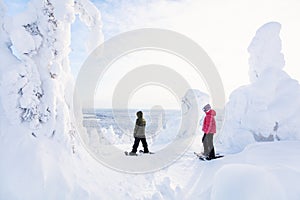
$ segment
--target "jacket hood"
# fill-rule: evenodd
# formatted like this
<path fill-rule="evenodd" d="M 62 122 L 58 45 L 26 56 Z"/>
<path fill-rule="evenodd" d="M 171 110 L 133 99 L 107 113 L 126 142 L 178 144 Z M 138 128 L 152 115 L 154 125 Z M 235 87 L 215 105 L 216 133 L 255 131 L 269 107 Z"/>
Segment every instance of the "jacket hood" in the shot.
<path fill-rule="evenodd" d="M 216 116 L 216 114 L 215 110 L 211 109 L 207 112 L 206 111 L 206 115 L 209 115 Z"/>

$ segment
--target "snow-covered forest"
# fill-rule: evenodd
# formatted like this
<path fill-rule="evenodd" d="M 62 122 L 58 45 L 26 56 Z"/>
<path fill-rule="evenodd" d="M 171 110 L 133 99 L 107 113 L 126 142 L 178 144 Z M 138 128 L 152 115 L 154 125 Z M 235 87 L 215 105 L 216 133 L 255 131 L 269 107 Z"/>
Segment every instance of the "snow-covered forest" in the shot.
<path fill-rule="evenodd" d="M 186 95 L 181 98 L 181 112 L 172 111 L 160 112 L 145 112 L 147 122 L 152 121 L 145 131 L 154 133 L 148 140 L 150 148 L 156 154 L 127 157 L 121 152 L 131 148 L 133 142 L 132 133 L 134 121 L 126 121 L 127 130 L 119 129 L 114 121 L 114 113 L 107 110 L 90 111 L 83 109 L 81 124 L 76 122 L 73 103 L 75 80 L 70 62 L 72 25 L 78 20 L 84 25 L 88 33 L 84 46 L 89 54 L 104 41 L 101 11 L 90 0 L 30 0 L 25 10 L 13 15 L 8 13 L 7 3 L 0 0 L 0 164 L 0 199 L 163 199 L 299 199 L 300 169 L 300 84 L 285 71 L 285 58 L 282 49 L 284 42 L 280 36 L 282 25 L 278 22 L 267 22 L 258 28 L 249 45 L 243 48 L 249 53 L 249 85 L 242 85 L 231 93 L 223 111 L 219 109 L 217 117 L 218 130 L 214 140 L 216 151 L 226 156 L 219 159 L 208 161 L 201 161 L 192 153 L 203 151 L 201 129 L 204 113 L 199 113 L 198 109 L 210 101 L 208 95 L 196 89 L 187 91 Z M 193 137 L 187 148 L 179 146 L 187 135 Z M 107 163 L 103 163 L 102 156 L 112 158 Z M 150 160 L 154 160 L 151 165 L 143 166 Z M 128 114 L 134 119 L 135 110 Z M 110 164 L 111 162 L 122 167 L 117 168 Z M 141 169 L 142 173 L 136 173 L 135 168 Z M 111 146 L 119 150 L 113 152 Z M 122 115 L 129 113 L 124 111 Z"/>

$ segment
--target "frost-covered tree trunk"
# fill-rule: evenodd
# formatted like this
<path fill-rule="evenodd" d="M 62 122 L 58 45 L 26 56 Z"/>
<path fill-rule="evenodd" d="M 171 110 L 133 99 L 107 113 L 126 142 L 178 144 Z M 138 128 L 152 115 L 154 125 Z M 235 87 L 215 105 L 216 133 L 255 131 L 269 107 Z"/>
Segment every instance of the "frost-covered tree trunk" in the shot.
<path fill-rule="evenodd" d="M 1 39 L 2 50 L 7 52 L 4 60 L 1 64 L 1 101 L 6 114 L 11 122 L 17 125 L 19 124 L 32 130 L 35 136 L 44 135 L 57 138 L 60 140 L 64 138 L 66 134 L 72 132 L 73 128 L 70 110 L 72 101 L 73 83 L 69 62 L 71 25 L 74 21 L 76 14 L 79 14 L 80 18 L 90 29 L 90 36 L 88 41 L 92 41 L 93 47 L 89 42 L 89 48 L 93 48 L 102 40 L 100 14 L 96 8 L 87 0 L 32 0 L 28 6 L 28 10 L 25 12 L 13 17 L 5 17 L 1 27 L 4 34 Z M 10 63 L 5 61 L 9 59 Z"/>

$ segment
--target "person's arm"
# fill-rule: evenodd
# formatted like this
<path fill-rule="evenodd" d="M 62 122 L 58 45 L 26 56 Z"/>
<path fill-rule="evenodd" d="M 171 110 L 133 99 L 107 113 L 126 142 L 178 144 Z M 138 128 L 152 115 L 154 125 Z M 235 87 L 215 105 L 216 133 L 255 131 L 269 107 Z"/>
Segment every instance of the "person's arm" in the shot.
<path fill-rule="evenodd" d="M 138 124 L 137 126 L 138 122 L 138 120 L 136 120 L 135 129 L 134 127 L 134 132 L 133 136 L 136 137 L 138 128 Z"/>

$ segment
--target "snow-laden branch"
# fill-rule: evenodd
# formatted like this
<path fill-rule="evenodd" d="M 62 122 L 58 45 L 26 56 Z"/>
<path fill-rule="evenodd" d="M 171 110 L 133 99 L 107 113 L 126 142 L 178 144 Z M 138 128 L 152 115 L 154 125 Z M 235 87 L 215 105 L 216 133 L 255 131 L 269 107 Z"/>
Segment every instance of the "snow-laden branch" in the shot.
<path fill-rule="evenodd" d="M 69 57 L 71 38 L 71 26 L 74 21 L 77 14 L 79 14 L 81 20 L 87 25 L 90 30 L 90 48 L 93 48 L 103 40 L 101 30 L 102 25 L 100 13 L 92 3 L 86 0 L 77 1 L 71 0 L 32 0 L 28 3 L 28 7 L 24 12 L 12 17 L 7 16 L 1 11 L 5 9 L 1 0 L 0 2 L 1 16 L 0 23 L 1 33 L 0 41 L 2 54 L 3 60 L 0 68 L 4 78 L 0 79 L 1 102 L 10 121 L 16 124 L 29 124 L 29 128 L 35 130 L 43 135 L 51 135 L 55 133 L 62 136 L 65 133 L 73 132 L 71 104 L 72 104 L 73 80 L 71 73 Z"/>
<path fill-rule="evenodd" d="M 101 15 L 98 9 L 88 0 L 76 0 L 74 1 L 75 13 L 79 15 L 79 19 L 89 28 L 89 34 L 87 44 L 88 51 L 91 51 L 101 43 L 103 42 L 102 26 Z"/>

